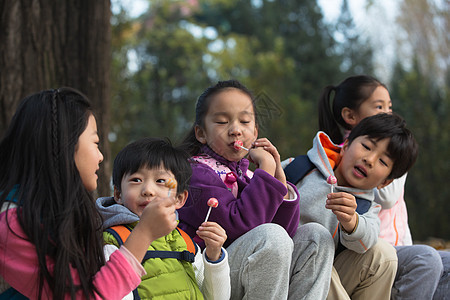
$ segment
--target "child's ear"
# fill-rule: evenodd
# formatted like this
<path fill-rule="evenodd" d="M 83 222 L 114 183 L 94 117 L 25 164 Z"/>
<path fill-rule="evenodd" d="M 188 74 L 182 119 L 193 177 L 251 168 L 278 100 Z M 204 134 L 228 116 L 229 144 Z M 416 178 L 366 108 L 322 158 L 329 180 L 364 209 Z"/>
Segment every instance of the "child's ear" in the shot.
<path fill-rule="evenodd" d="M 344 107 L 341 112 L 341 115 L 345 123 L 346 123 L 352 127 L 352 128 L 356 126 L 358 122 L 356 114 L 354 110 L 347 107 Z"/>
<path fill-rule="evenodd" d="M 188 191 L 186 190 L 176 196 L 176 201 L 175 208 L 178 209 L 184 206 L 185 203 L 188 197 Z"/>
<path fill-rule="evenodd" d="M 201 127 L 197 125 L 194 128 L 196 139 L 202 144 L 206 144 L 206 137 L 205 132 L 202 127 Z"/>
<path fill-rule="evenodd" d="M 114 188 L 114 199 L 117 204 L 122 204 L 121 193 L 117 187 L 115 185 Z"/>
<path fill-rule="evenodd" d="M 383 188 L 391 183 L 394 179 L 385 179 L 382 183 L 377 186 L 377 189 L 379 189 Z"/>
<path fill-rule="evenodd" d="M 348 139 L 346 139 L 340 150 L 340 156 L 342 157 L 344 153 L 347 149 L 349 145 Z"/>

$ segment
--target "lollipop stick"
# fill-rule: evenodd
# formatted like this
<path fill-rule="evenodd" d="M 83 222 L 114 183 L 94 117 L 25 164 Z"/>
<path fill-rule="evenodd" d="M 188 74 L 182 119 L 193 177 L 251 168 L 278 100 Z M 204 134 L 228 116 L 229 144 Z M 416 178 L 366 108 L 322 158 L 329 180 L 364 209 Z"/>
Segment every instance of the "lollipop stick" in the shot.
<path fill-rule="evenodd" d="M 234 148 L 237 150 L 242 149 L 246 151 L 249 151 L 249 149 L 243 146 L 243 142 L 239 140 L 238 140 L 234 142 Z"/>
<path fill-rule="evenodd" d="M 210 206 L 209 208 L 204 222 L 207 222 L 208 219 L 210 214 L 211 210 L 212 207 Z"/>

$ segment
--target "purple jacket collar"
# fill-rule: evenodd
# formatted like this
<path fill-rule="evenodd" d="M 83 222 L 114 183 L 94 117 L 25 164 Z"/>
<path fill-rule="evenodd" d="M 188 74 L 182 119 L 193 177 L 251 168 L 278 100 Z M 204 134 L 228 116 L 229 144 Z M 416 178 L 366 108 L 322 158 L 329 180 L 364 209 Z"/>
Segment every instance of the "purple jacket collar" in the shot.
<path fill-rule="evenodd" d="M 227 166 L 230 170 L 234 172 L 240 176 L 243 174 L 246 174 L 249 166 L 249 160 L 245 158 L 244 158 L 237 162 L 231 161 L 230 161 L 219 155 L 215 152 L 208 146 L 204 144 L 201 148 L 201 153 L 207 154 L 221 163 Z"/>

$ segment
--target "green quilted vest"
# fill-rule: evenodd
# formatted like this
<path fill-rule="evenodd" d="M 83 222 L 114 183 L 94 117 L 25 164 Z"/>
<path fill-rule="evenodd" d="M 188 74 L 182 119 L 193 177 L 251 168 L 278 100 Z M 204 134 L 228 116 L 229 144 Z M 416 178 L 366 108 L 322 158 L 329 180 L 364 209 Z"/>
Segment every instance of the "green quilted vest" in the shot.
<path fill-rule="evenodd" d="M 147 259 L 144 258 L 142 264 L 148 274 L 141 277 L 142 281 L 137 290 L 137 294 L 134 290 L 135 299 L 204 299 L 199 289 L 191 262 L 182 259 L 170 258 L 160 258 L 160 251 L 168 251 L 163 254 L 169 253 L 169 255 L 178 255 L 178 252 L 188 251 L 192 259 L 196 251 L 196 247 L 193 243 L 192 239 L 185 233 L 181 229 L 177 228 L 169 234 L 154 241 L 148 249 L 147 254 L 154 257 Z M 103 233 L 105 243 L 115 245 L 118 247 L 126 240 L 132 228 L 120 225 L 109 228 L 118 233 L 123 242 L 117 240 L 111 233 L 107 232 Z"/>

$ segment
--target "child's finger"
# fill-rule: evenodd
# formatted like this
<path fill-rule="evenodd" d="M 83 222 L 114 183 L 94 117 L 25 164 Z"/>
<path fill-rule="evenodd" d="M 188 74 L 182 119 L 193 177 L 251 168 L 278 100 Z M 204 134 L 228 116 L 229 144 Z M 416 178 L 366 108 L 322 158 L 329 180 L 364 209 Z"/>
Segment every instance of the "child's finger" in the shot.
<path fill-rule="evenodd" d="M 339 222 L 343 223 L 346 222 L 350 222 L 352 218 L 352 215 L 351 215 L 344 213 L 343 213 L 339 211 L 333 211 L 335 210 L 331 211 L 336 215 L 336 217 L 339 221 Z"/>
<path fill-rule="evenodd" d="M 219 236 L 225 238 L 226 238 L 226 234 L 224 229 L 220 227 L 207 225 L 208 222 L 204 223 L 202 223 L 198 230 L 201 234 L 209 234 Z"/>

